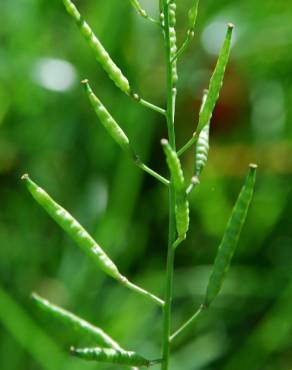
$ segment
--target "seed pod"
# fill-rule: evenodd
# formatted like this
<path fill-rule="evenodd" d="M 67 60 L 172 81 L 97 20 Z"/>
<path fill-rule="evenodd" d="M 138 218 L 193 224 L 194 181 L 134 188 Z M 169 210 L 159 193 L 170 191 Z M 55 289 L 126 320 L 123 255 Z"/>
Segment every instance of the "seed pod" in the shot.
<path fill-rule="evenodd" d="M 172 60 L 175 56 L 177 52 L 177 43 L 175 26 L 176 24 L 176 6 L 175 1 L 171 0 L 169 4 L 169 24 L 170 44 L 170 59 Z M 175 60 L 172 64 L 172 76 L 173 84 L 176 85 L 178 79 L 177 70 L 177 63 Z"/>
<path fill-rule="evenodd" d="M 231 44 L 232 33 L 234 25 L 230 24 L 229 23 L 225 40 L 221 50 L 219 56 L 215 69 L 212 76 L 210 80 L 206 102 L 199 116 L 199 121 L 196 133 L 199 134 L 204 127 L 206 125 L 210 122 L 216 103 L 219 97 L 219 95 L 223 82 L 226 66 L 229 59 Z"/>
<path fill-rule="evenodd" d="M 106 363 L 112 363 L 120 365 L 133 366 L 144 367 L 142 366 L 148 367 L 156 364 L 161 362 L 161 360 L 155 360 L 151 361 L 146 359 L 138 354 L 134 352 L 126 351 L 121 351 L 112 349 L 96 347 L 94 348 L 82 348 L 82 349 L 71 347 L 70 351 L 72 355 L 90 361 L 94 361 Z"/>
<path fill-rule="evenodd" d="M 121 280 L 121 275 L 115 265 L 101 248 L 81 225 L 63 208 L 58 204 L 41 188 L 31 180 L 27 174 L 22 176 L 22 180 L 24 180 L 28 189 L 34 198 L 46 211 L 64 230 L 78 245 L 78 246 L 90 256 L 105 273 L 118 280 Z"/>
<path fill-rule="evenodd" d="M 179 238 L 180 237 L 184 237 L 188 230 L 189 226 L 189 205 L 187 200 L 186 191 L 186 187 L 183 173 L 179 159 L 176 153 L 170 146 L 167 140 L 163 139 L 161 142 L 165 153 L 173 184 L 175 191 L 175 195 L 176 207 L 175 211 L 176 217 L 176 225 Z"/>
<path fill-rule="evenodd" d="M 84 84 L 86 92 L 90 102 L 102 124 L 113 139 L 115 141 L 127 152 L 131 155 L 133 155 L 133 152 L 130 146 L 128 138 L 124 132 L 104 106 L 101 102 L 93 92 L 87 80 L 83 80 L 82 83 Z"/>
<path fill-rule="evenodd" d="M 227 272 L 236 247 L 238 243 L 239 238 L 253 195 L 256 177 L 256 171 L 257 165 L 251 164 L 247 177 L 234 207 L 226 228 L 223 238 L 219 247 L 213 268 L 210 277 L 207 288 L 204 305 L 209 306 L 212 301 L 216 298 L 220 290 Z"/>
<path fill-rule="evenodd" d="M 195 163 L 195 174 L 199 179 L 199 177 L 205 166 L 208 158 L 209 148 L 209 141 L 210 121 L 202 130 L 199 135 L 196 146 Z M 207 89 L 204 93 L 202 101 L 201 110 L 199 111 L 202 111 L 206 102 L 208 92 Z"/>
<path fill-rule="evenodd" d="M 116 342 L 108 335 L 101 329 L 91 324 L 79 317 L 70 312 L 51 303 L 34 292 L 32 296 L 33 301 L 41 311 L 49 316 L 55 318 L 59 322 L 77 331 L 81 334 L 88 336 L 94 340 L 98 344 L 109 348 L 113 348 L 118 350 L 122 350 L 118 343 Z"/>
<path fill-rule="evenodd" d="M 84 20 L 75 5 L 69 0 L 63 0 L 63 2 L 67 11 L 73 18 L 76 22 L 82 34 L 93 51 L 96 58 L 108 75 L 116 85 L 118 87 L 124 92 L 129 95 L 130 93 L 130 88 L 129 83 L 127 79 L 121 71 L 113 61 L 101 43 L 88 24 Z"/>
<path fill-rule="evenodd" d="M 198 11 L 199 0 L 193 0 L 193 4 L 188 13 L 189 26 L 189 30 L 193 31 L 195 27 Z"/>

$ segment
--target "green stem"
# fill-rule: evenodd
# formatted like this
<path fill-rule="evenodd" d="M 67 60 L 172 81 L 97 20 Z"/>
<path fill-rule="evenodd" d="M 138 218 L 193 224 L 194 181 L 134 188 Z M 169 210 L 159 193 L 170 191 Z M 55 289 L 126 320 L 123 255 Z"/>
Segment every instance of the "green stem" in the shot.
<path fill-rule="evenodd" d="M 195 131 L 192 137 L 182 148 L 178 150 L 177 154 L 179 155 L 177 156 L 180 156 L 193 145 L 197 142 L 198 138 L 198 136 Z"/>
<path fill-rule="evenodd" d="M 172 343 L 186 328 L 193 324 L 193 323 L 201 313 L 205 307 L 206 306 L 201 305 L 197 311 L 193 314 L 191 318 L 184 323 L 175 333 L 170 336 L 170 342 Z"/>
<path fill-rule="evenodd" d="M 171 63 L 175 62 L 184 52 L 187 48 L 191 42 L 194 36 L 194 31 L 192 30 L 188 30 L 187 36 L 185 40 L 182 45 L 173 58 L 172 57 Z"/>
<path fill-rule="evenodd" d="M 161 365 L 161 370 L 168 370 L 169 366 L 170 348 L 170 341 L 169 341 L 171 325 L 171 311 L 172 301 L 173 279 L 175 249 L 173 248 L 173 244 L 175 241 L 175 194 L 173 184 L 170 182 L 169 191 L 169 224 L 168 247 L 166 273 L 166 283 L 165 302 L 163 316 L 163 347 L 162 349 L 163 361 Z M 162 0 L 161 4 L 164 17 L 164 29 L 165 45 L 167 69 L 167 109 L 166 114 L 168 133 L 168 140 L 171 147 L 175 150 L 175 140 L 174 125 L 175 107 L 176 89 L 174 85 L 172 70 L 171 55 L 170 45 L 169 2 L 168 0 Z"/>
<path fill-rule="evenodd" d="M 140 97 L 137 93 L 133 92 L 131 92 L 130 96 L 136 101 L 140 104 L 152 110 L 165 116 L 166 114 L 166 110 L 162 108 L 157 106 L 154 104 L 149 102 L 144 99 L 140 98 Z"/>
<path fill-rule="evenodd" d="M 163 115 L 167 114 L 166 113 L 166 111 L 164 109 L 157 106 L 143 99 L 141 99 L 140 98 L 139 103 L 142 105 L 159 113 Z"/>
<path fill-rule="evenodd" d="M 137 293 L 146 297 L 154 302 L 159 305 L 163 307 L 164 307 L 164 301 L 159 298 L 151 293 L 132 283 L 127 279 L 124 276 L 123 279 L 121 282 L 124 286 L 133 291 Z"/>
<path fill-rule="evenodd" d="M 167 186 L 169 186 L 169 180 L 168 180 L 150 168 L 142 162 L 141 161 L 140 159 L 134 159 L 135 163 L 138 167 L 152 176 L 162 183 Z"/>

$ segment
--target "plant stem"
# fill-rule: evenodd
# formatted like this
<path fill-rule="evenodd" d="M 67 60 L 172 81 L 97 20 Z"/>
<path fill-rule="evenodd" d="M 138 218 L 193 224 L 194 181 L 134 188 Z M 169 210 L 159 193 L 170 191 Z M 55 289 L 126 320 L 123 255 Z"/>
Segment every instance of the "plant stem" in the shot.
<path fill-rule="evenodd" d="M 166 275 L 166 283 L 165 302 L 163 314 L 163 346 L 162 350 L 163 360 L 161 367 L 161 370 L 168 370 L 169 366 L 170 345 L 169 336 L 170 338 L 171 318 L 172 294 L 175 249 L 173 248 L 173 244 L 175 241 L 175 194 L 173 185 L 171 181 L 169 188 L 169 226 L 168 245 Z M 175 107 L 176 89 L 174 85 L 172 70 L 170 43 L 169 5 L 169 0 L 162 0 L 161 4 L 164 17 L 164 32 L 166 57 L 167 91 L 167 107 L 166 116 L 168 132 L 168 140 L 171 147 L 175 150 L 175 140 L 174 125 Z"/>
<path fill-rule="evenodd" d="M 153 294 L 132 283 L 127 279 L 124 276 L 123 279 L 121 282 L 124 286 L 133 291 L 137 293 L 146 297 L 154 302 L 159 305 L 163 307 L 164 307 L 164 301 L 159 298 Z"/>
<path fill-rule="evenodd" d="M 194 36 L 194 32 L 192 30 L 188 30 L 187 36 L 185 40 L 180 48 L 177 52 L 175 56 L 173 57 L 171 61 L 172 63 L 178 59 L 184 52 L 187 48 L 191 42 Z"/>
<path fill-rule="evenodd" d="M 166 111 L 164 109 L 157 106 L 143 99 L 141 99 L 140 98 L 139 103 L 142 105 L 159 113 L 163 115 L 167 114 L 166 113 Z"/>
<path fill-rule="evenodd" d="M 177 154 L 179 155 L 177 156 L 180 156 L 193 145 L 197 142 L 198 138 L 198 136 L 195 131 L 192 137 L 182 148 L 178 150 Z"/>
<path fill-rule="evenodd" d="M 138 167 L 146 172 L 155 178 L 162 183 L 167 186 L 169 185 L 169 181 L 165 178 L 150 168 L 138 159 L 137 160 L 136 158 L 135 163 Z"/>
<path fill-rule="evenodd" d="M 183 324 L 175 333 L 170 336 L 170 342 L 172 343 L 177 337 L 178 336 L 188 327 L 194 322 L 201 313 L 205 307 L 206 306 L 201 305 L 198 310 L 194 313 L 192 317 Z"/>

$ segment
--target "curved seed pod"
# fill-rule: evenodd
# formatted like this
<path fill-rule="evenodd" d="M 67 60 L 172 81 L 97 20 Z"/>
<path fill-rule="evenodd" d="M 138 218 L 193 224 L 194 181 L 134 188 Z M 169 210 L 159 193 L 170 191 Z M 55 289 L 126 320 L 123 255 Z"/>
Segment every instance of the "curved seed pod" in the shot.
<path fill-rule="evenodd" d="M 97 60 L 101 65 L 108 75 L 116 85 L 118 87 L 124 92 L 129 95 L 130 93 L 130 88 L 129 83 L 127 79 L 121 71 L 113 61 L 88 24 L 84 20 L 75 5 L 69 0 L 63 0 L 63 2 L 67 11 L 72 17 L 76 22 L 82 34 L 93 51 Z"/>
<path fill-rule="evenodd" d="M 198 12 L 199 0 L 193 0 L 193 4 L 188 13 L 189 26 L 189 30 L 192 31 L 194 30 L 196 22 Z"/>
<path fill-rule="evenodd" d="M 208 284 L 204 305 L 209 306 L 211 302 L 215 299 L 219 292 L 223 283 L 226 274 L 229 268 L 231 260 L 238 242 L 241 231 L 246 218 L 247 214 L 253 195 L 256 177 L 256 171 L 257 165 L 251 164 L 247 177 L 234 207 L 226 228 L 223 238 L 219 247 L 215 261 Z"/>
<path fill-rule="evenodd" d="M 161 360 L 155 360 L 151 361 L 146 359 L 138 354 L 134 352 L 126 351 L 122 351 L 111 349 L 97 347 L 93 348 L 77 348 L 71 347 L 70 350 L 71 354 L 82 359 L 90 361 L 94 361 L 108 363 L 113 363 L 121 365 L 144 367 L 142 366 L 148 367 L 156 364 L 161 362 Z"/>
<path fill-rule="evenodd" d="M 105 273 L 113 277 L 114 279 L 121 280 L 121 275 L 115 265 L 102 249 L 81 225 L 71 215 L 71 214 L 58 204 L 41 188 L 31 180 L 27 174 L 22 176 L 22 180 L 24 180 L 28 189 L 34 198 L 47 212 L 75 241 L 81 249 L 87 253 Z"/>
<path fill-rule="evenodd" d="M 90 102 L 102 124 L 114 140 L 127 152 L 131 155 L 133 155 L 133 152 L 130 146 L 128 138 L 124 132 L 104 106 L 101 102 L 93 92 L 87 80 L 83 80 L 82 83 L 84 84 L 86 92 Z"/>
<path fill-rule="evenodd" d="M 210 122 L 208 122 L 201 131 L 198 138 L 196 146 L 195 163 L 195 174 L 198 178 L 199 177 L 205 166 L 208 158 L 209 148 L 209 140 Z M 204 93 L 202 101 L 201 110 L 199 111 L 202 111 L 206 102 L 208 92 L 207 89 Z"/>
<path fill-rule="evenodd" d="M 167 140 L 163 139 L 161 143 L 163 147 L 166 157 L 172 180 L 174 186 L 175 192 L 176 210 L 175 208 L 176 218 L 176 225 L 179 238 L 180 237 L 184 237 L 188 230 L 189 226 L 189 204 L 187 200 L 186 191 L 186 187 L 183 173 L 179 159 L 176 152 L 171 148 Z"/>
<path fill-rule="evenodd" d="M 176 5 L 174 1 L 175 0 L 171 0 L 169 4 L 169 23 L 170 43 L 170 59 L 172 60 L 175 56 L 177 52 L 177 43 L 175 26 L 176 24 Z M 172 75 L 173 83 L 175 86 L 178 80 L 177 69 L 177 64 L 175 60 L 172 64 Z"/>
<path fill-rule="evenodd" d="M 206 125 L 210 122 L 216 103 L 219 97 L 219 95 L 223 82 L 226 66 L 229 59 L 231 44 L 232 33 L 234 26 L 233 24 L 229 24 L 228 27 L 225 40 L 221 50 L 219 56 L 215 69 L 212 76 L 210 80 L 206 102 L 199 116 L 199 121 L 196 133 L 199 134 L 204 127 Z"/>
<path fill-rule="evenodd" d="M 108 335 L 101 329 L 89 323 L 81 318 L 66 310 L 51 303 L 47 300 L 41 297 L 37 294 L 33 292 L 32 297 L 33 301 L 39 309 L 50 317 L 54 317 L 58 322 L 62 323 L 80 333 L 90 337 L 98 344 L 100 345 L 119 350 L 123 350 L 122 349 L 117 342 L 116 342 Z"/>
<path fill-rule="evenodd" d="M 129 289 L 137 293 L 146 297 L 162 307 L 164 305 L 164 301 L 147 291 L 132 283 L 124 276 L 119 272 L 116 266 L 101 248 L 82 226 L 63 208 L 59 205 L 41 188 L 31 180 L 27 174 L 26 174 L 21 177 L 25 182 L 28 189 L 34 198 L 47 212 L 71 237 L 77 243 L 79 247 L 91 257 L 104 272 L 112 277 Z"/>

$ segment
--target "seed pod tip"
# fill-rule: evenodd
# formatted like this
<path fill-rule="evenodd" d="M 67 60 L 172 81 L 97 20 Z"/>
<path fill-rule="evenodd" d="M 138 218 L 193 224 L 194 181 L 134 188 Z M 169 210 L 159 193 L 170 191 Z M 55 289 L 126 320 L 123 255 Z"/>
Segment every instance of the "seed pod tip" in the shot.
<path fill-rule="evenodd" d="M 161 145 L 162 145 L 164 146 L 168 144 L 168 140 L 166 139 L 161 139 Z"/>
<path fill-rule="evenodd" d="M 23 181 L 28 180 L 29 180 L 29 175 L 26 173 L 21 176 L 21 180 L 25 180 Z"/>
<path fill-rule="evenodd" d="M 257 169 L 258 167 L 258 165 L 254 163 L 250 163 L 249 166 L 251 169 Z"/>
<path fill-rule="evenodd" d="M 235 27 L 235 25 L 234 24 L 230 22 L 229 24 L 228 22 L 228 29 L 234 29 Z"/>
<path fill-rule="evenodd" d="M 81 84 L 85 84 L 85 85 L 89 83 L 89 80 L 87 79 L 82 79 L 81 82 Z"/>

